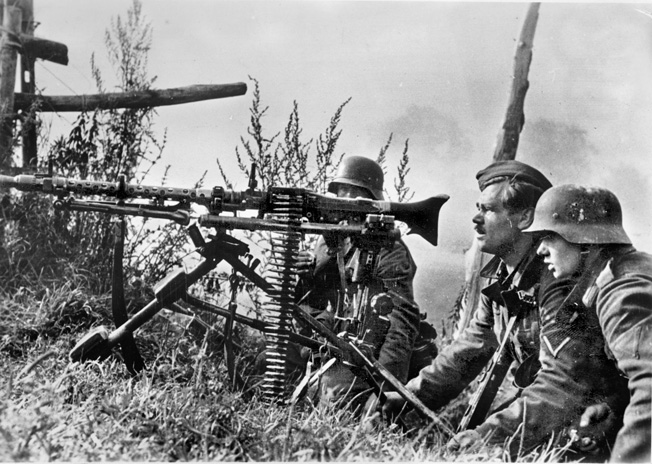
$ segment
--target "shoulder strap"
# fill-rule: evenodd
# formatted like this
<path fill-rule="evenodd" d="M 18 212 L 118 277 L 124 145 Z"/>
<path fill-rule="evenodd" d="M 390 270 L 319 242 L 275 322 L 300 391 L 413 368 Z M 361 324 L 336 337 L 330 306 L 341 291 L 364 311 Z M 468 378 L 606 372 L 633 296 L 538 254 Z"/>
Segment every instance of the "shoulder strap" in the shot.
<path fill-rule="evenodd" d="M 600 289 L 613 280 L 615 277 L 612 270 L 612 264 L 614 259 L 633 252 L 635 249 L 630 246 L 622 247 L 610 251 L 607 256 L 604 257 L 603 262 L 596 269 L 596 275 L 594 280 L 587 288 L 582 298 L 582 303 L 587 307 L 591 307 L 596 301 Z"/>

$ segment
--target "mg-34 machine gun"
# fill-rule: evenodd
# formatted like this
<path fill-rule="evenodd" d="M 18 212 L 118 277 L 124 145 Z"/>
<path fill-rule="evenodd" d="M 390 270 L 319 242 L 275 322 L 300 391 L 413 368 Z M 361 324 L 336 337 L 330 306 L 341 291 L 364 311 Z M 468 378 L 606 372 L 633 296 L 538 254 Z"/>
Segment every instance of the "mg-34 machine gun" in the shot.
<path fill-rule="evenodd" d="M 230 191 L 221 187 L 205 188 L 179 188 L 130 184 L 121 176 L 114 182 L 78 180 L 44 175 L 0 176 L 0 186 L 54 195 L 54 208 L 109 213 L 121 217 L 123 233 L 125 215 L 167 219 L 188 227 L 192 217 L 201 226 L 215 229 L 216 233 L 206 241 L 195 223 L 187 230 L 202 259 L 193 269 L 174 271 L 155 286 L 155 298 L 131 317 L 127 317 L 122 292 L 122 256 L 123 236 L 118 229 L 114 253 L 113 310 L 117 328 L 111 332 L 102 327 L 92 331 L 79 341 L 70 354 L 71 361 L 82 361 L 106 357 L 120 344 L 129 371 L 135 372 L 145 367 L 133 341 L 133 333 L 163 308 L 180 308 L 175 301 L 184 300 L 197 308 L 225 316 L 229 327 L 235 320 L 262 331 L 266 337 L 267 363 L 263 394 L 272 401 L 286 401 L 286 353 L 290 341 L 312 347 L 321 343 L 293 331 L 292 319 L 296 318 L 322 336 L 332 351 L 367 370 L 371 379 L 377 380 L 376 386 L 387 382 L 420 411 L 438 423 L 437 418 L 393 376 L 377 362 L 366 348 L 363 334 L 353 334 L 343 337 L 334 333 L 297 305 L 295 299 L 299 247 L 303 234 L 330 234 L 337 237 L 350 237 L 361 249 L 377 250 L 379 246 L 390 247 L 401 235 L 394 225 L 394 219 L 406 223 L 410 233 L 417 233 L 434 246 L 437 242 L 439 208 L 449 199 L 448 195 L 438 195 L 419 202 L 397 203 L 358 198 L 348 199 L 322 195 L 304 188 L 272 187 L 265 191 L 256 190 L 255 167 L 252 167 L 248 189 L 244 191 Z M 263 320 L 250 319 L 236 313 L 234 304 L 226 312 L 189 294 L 187 289 L 214 269 L 223 260 L 266 293 L 263 303 Z M 234 229 L 271 232 L 269 258 L 264 276 L 256 273 L 257 259 L 252 266 L 248 246 L 228 233 Z M 370 315 L 370 311 L 359 311 L 357 327 L 369 327 L 369 321 L 359 320 Z M 204 206 L 209 212 L 200 216 L 192 212 L 192 204 Z M 257 210 L 257 217 L 237 217 L 237 211 Z M 99 197 L 103 199 L 80 199 L 76 197 Z"/>

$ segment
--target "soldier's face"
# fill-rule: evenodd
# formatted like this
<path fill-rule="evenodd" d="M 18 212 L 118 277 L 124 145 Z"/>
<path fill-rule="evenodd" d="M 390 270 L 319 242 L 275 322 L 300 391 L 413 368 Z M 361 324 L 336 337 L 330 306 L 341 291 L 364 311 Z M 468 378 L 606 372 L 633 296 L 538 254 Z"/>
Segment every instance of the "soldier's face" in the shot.
<path fill-rule="evenodd" d="M 488 185 L 481 193 L 476 205 L 479 212 L 472 218 L 480 250 L 501 257 L 505 256 L 513 250 L 515 244 L 522 233 L 519 227 L 520 216 L 519 212 L 512 213 L 503 206 L 502 193 L 505 183 Z"/>
<path fill-rule="evenodd" d="M 552 271 L 555 278 L 563 278 L 572 276 L 579 268 L 581 261 L 581 250 L 579 246 L 568 242 L 559 235 L 554 232 L 542 239 L 537 250 L 537 254 L 544 256 L 544 263 L 548 264 L 548 268 Z"/>
<path fill-rule="evenodd" d="M 340 184 L 337 188 L 337 196 L 341 198 L 359 198 L 357 197 L 366 198 L 372 198 L 371 194 L 364 188 L 358 186 L 346 184 Z"/>

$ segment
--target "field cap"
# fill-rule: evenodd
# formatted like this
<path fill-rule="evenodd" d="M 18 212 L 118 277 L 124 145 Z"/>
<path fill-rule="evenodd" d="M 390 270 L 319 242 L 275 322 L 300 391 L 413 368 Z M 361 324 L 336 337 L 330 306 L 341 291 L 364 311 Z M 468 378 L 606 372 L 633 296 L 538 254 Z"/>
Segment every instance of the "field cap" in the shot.
<path fill-rule="evenodd" d="M 540 188 L 545 191 L 553 186 L 545 175 L 538 170 L 527 164 L 514 160 L 504 160 L 495 162 L 478 172 L 476 176 L 480 190 L 484 190 L 488 182 L 495 178 L 504 176 L 527 183 L 531 184 Z"/>

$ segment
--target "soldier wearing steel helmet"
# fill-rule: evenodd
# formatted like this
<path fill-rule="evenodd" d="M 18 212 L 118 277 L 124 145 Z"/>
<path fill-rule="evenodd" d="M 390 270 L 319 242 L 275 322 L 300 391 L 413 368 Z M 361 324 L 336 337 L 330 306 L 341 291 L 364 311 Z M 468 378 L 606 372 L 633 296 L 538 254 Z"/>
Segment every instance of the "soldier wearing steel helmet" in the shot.
<path fill-rule="evenodd" d="M 465 437 L 455 437 L 460 441 L 472 435 L 477 439 L 486 438 L 489 444 L 503 444 L 515 435 L 510 446 L 512 453 L 525 452 L 555 437 L 560 445 L 571 441 L 570 454 L 575 458 L 606 459 L 617 433 L 628 398 L 627 385 L 607 353 L 599 319 L 590 300 L 595 292 L 596 272 L 617 250 L 631 252 L 630 243 L 621 225 L 620 206 L 602 190 L 589 190 L 571 186 L 552 187 L 541 196 L 535 210 L 534 223 L 526 230 L 540 238 L 537 253 L 555 280 L 540 290 L 540 369 L 534 382 L 523 390 L 520 398 L 506 409 L 493 415 L 473 431 L 468 431 Z M 552 242 L 563 242 L 568 246 L 549 248 Z M 568 237 L 575 245 L 565 242 L 563 236 Z"/>
<path fill-rule="evenodd" d="M 408 249 L 401 239 L 390 248 L 382 248 L 377 256 L 377 262 L 371 286 L 376 291 L 391 295 L 393 308 L 389 314 L 390 326 L 379 348 L 378 361 L 403 383 L 407 381 L 409 362 L 419 330 L 421 316 L 413 295 L 413 280 L 416 270 L 416 265 Z M 341 330 L 333 317 L 333 311 L 345 297 L 346 291 L 342 285 L 351 285 L 350 272 L 359 256 L 356 246 L 348 239 L 339 244 L 320 236 L 312 252 L 302 252 L 299 258 L 299 271 L 301 279 L 297 294 L 317 317 L 336 331 Z M 371 159 L 360 156 L 348 156 L 341 162 L 335 177 L 327 189 L 341 198 L 353 198 L 360 197 L 383 201 L 383 171 L 380 165 Z M 320 400 L 325 403 L 343 399 L 350 400 L 353 408 L 359 407 L 370 398 L 370 387 L 363 379 L 357 378 L 348 367 L 338 361 L 322 375 L 321 382 Z M 340 269 L 339 261 L 344 265 L 344 269 Z"/>
<path fill-rule="evenodd" d="M 537 205 L 534 222 L 529 231 L 546 234 L 538 248 L 538 254 L 544 257 L 544 261 L 557 279 L 563 279 L 568 276 L 578 276 L 578 287 L 584 317 L 595 322 L 602 331 L 607 355 L 614 360 L 618 369 L 627 380 L 628 393 L 622 427 L 618 432 L 611 456 L 613 462 L 651 462 L 652 409 L 651 402 L 652 378 L 652 255 L 635 250 L 623 227 L 621 206 L 615 195 L 607 189 L 574 185 L 563 185 L 547 191 Z M 566 337 L 551 337 L 551 342 L 563 356 L 573 341 L 562 346 Z M 593 387 L 598 390 L 603 387 L 596 382 Z M 609 410 L 602 410 L 603 415 L 609 414 Z M 580 426 L 586 425 L 583 417 Z"/>

